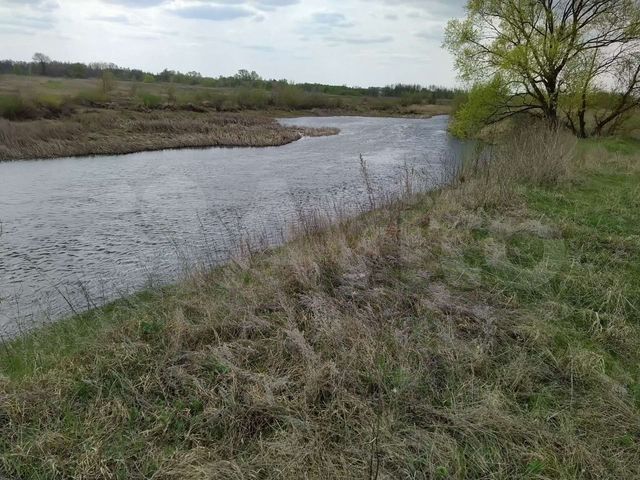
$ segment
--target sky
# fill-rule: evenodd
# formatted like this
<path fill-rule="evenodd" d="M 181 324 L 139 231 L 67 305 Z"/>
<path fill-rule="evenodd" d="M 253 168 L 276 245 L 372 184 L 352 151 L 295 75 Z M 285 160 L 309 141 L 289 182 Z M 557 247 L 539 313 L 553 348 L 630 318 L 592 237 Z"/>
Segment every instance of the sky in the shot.
<path fill-rule="evenodd" d="M 286 79 L 297 82 L 314 82 L 365 87 L 402 83 L 451 86 L 457 85 L 451 56 L 441 47 L 444 27 L 449 19 L 463 16 L 465 0 L 0 0 L 0 57 L 17 60 L 30 60 L 34 52 L 41 52 L 58 61 L 111 62 L 126 67 L 158 72 L 166 68 L 183 72 L 197 71 L 206 76 L 230 75 L 241 69 L 254 70 L 266 78 Z"/>

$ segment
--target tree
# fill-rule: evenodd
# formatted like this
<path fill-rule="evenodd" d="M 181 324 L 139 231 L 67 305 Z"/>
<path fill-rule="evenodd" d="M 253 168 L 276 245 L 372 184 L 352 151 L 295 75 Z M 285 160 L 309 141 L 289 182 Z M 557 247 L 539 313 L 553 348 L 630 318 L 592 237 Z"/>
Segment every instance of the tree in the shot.
<path fill-rule="evenodd" d="M 34 54 L 32 58 L 34 63 L 39 64 L 40 68 L 40 72 L 42 76 L 46 74 L 46 65 L 51 62 L 51 58 L 46 55 L 38 52 Z"/>
<path fill-rule="evenodd" d="M 258 74 L 254 71 L 249 72 L 249 71 L 245 69 L 240 69 L 234 77 L 236 79 L 245 82 L 254 82 L 261 81 L 262 79 L 259 74 Z"/>
<path fill-rule="evenodd" d="M 75 63 L 71 65 L 70 65 L 68 69 L 68 75 L 73 78 L 86 78 L 87 72 L 87 66 L 81 63 Z"/>
<path fill-rule="evenodd" d="M 467 4 L 467 17 L 463 20 L 451 20 L 446 28 L 445 45 L 455 56 L 456 66 L 461 78 L 471 83 L 487 83 L 499 78 L 507 94 L 499 99 L 488 112 L 487 122 L 493 122 L 524 112 L 534 112 L 543 115 L 551 125 L 557 125 L 562 120 L 578 135 L 599 134 L 615 126 L 622 116 L 640 104 L 640 5 L 638 0 L 469 0 Z M 608 90 L 609 102 L 605 111 L 594 109 L 593 100 L 604 90 Z M 592 131 L 587 132 L 587 114 L 593 111 Z"/>

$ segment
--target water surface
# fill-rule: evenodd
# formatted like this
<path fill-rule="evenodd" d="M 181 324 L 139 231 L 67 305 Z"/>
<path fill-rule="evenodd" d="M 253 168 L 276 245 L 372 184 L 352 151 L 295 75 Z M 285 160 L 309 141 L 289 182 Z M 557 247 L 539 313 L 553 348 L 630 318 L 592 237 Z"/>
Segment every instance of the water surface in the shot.
<path fill-rule="evenodd" d="M 282 147 L 239 149 L 184 149 L 121 155 L 0 163 L 0 219 L 3 229 L 0 238 L 0 329 L 12 330 L 17 322 L 27 324 L 55 318 L 99 304 L 152 282 L 170 282 L 183 273 L 185 267 L 205 259 L 216 261 L 225 259 L 241 235 L 262 235 L 268 243 L 280 239 L 283 224 L 296 220 L 299 210 L 332 204 L 352 207 L 366 201 L 358 157 L 362 153 L 379 188 L 395 188 L 406 166 L 438 176 L 458 145 L 446 134 L 447 116 L 430 119 L 404 119 L 339 117 L 286 119 L 284 123 L 315 127 L 328 126 L 341 128 L 339 136 L 304 139 Z"/>

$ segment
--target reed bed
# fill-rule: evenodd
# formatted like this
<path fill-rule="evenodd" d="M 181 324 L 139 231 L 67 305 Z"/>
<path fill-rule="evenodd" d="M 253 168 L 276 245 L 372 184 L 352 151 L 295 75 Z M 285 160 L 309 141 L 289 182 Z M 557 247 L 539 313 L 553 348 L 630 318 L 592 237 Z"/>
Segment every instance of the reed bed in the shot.
<path fill-rule="evenodd" d="M 254 147 L 277 146 L 293 142 L 305 136 L 333 135 L 338 133 L 337 129 L 327 128 L 318 129 L 283 126 L 273 119 L 262 116 L 226 113 L 209 113 L 174 111 L 148 112 L 97 110 L 74 114 L 58 119 L 44 119 L 16 122 L 0 119 L 0 160 L 11 160 L 109 154 L 121 154 L 142 151 L 189 147 Z"/>

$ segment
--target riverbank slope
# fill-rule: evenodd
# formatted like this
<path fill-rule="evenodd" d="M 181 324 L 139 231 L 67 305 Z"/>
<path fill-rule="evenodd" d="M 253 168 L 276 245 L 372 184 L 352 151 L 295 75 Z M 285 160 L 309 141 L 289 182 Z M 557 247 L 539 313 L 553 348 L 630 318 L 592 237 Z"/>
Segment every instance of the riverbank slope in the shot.
<path fill-rule="evenodd" d="M 200 274 L 174 287 L 138 295 L 5 344 L 0 351 L 0 471 L 12 478 L 368 478 L 639 478 L 640 454 L 640 145 L 634 141 L 608 140 L 579 143 L 574 157 L 572 140 L 518 134 L 495 162 L 495 170 L 465 169 L 452 187 L 430 194 L 412 195 L 360 217 L 329 227 L 310 220 L 297 240 L 273 252 L 250 255 L 215 271 Z"/>

